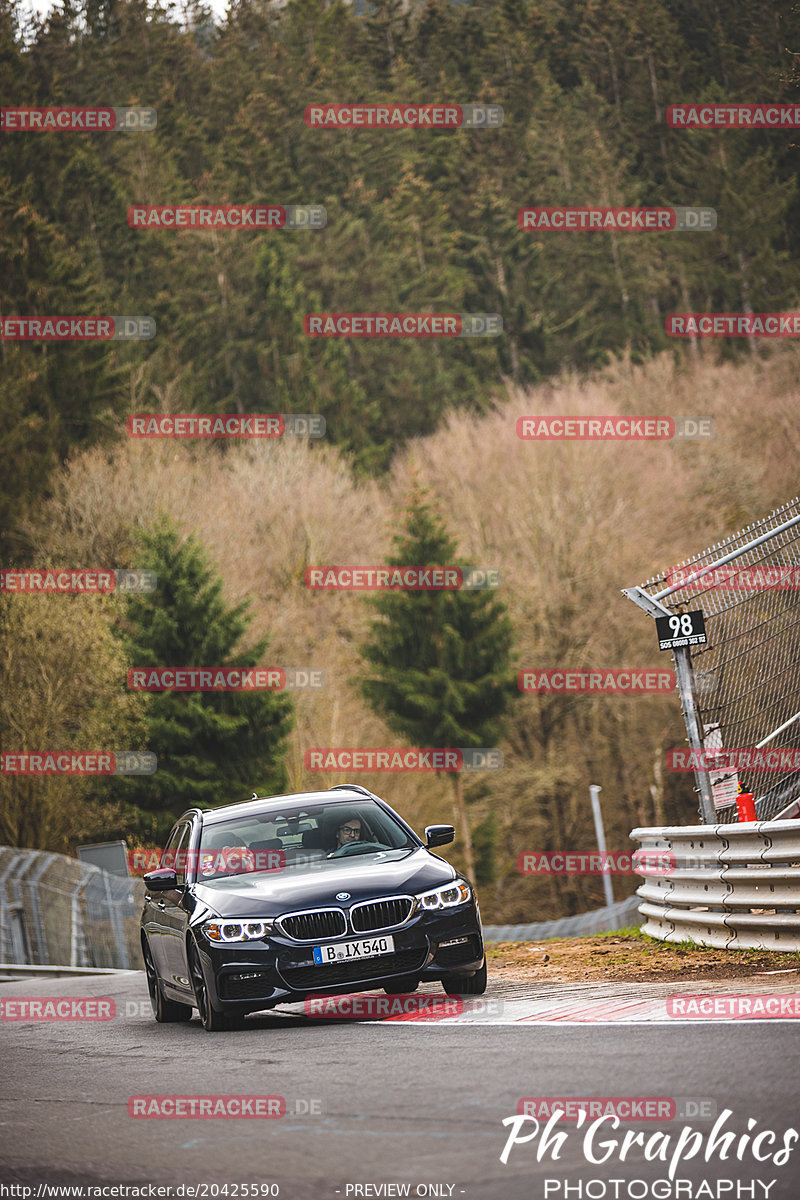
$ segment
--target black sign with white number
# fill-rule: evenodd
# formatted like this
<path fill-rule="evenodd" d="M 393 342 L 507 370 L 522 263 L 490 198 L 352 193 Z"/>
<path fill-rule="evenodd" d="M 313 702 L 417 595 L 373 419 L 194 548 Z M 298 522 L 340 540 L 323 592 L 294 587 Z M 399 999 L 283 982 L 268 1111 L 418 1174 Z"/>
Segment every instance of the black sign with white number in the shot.
<path fill-rule="evenodd" d="M 672 649 L 707 644 L 703 613 L 700 609 L 689 613 L 680 613 L 668 616 L 656 617 L 656 626 L 660 650 Z"/>

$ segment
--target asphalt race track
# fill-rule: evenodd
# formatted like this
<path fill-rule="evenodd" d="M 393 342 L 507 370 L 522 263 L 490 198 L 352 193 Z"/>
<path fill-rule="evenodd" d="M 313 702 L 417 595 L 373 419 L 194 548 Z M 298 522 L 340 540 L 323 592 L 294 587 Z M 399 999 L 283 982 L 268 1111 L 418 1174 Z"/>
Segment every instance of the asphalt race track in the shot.
<path fill-rule="evenodd" d="M 769 1157 L 784 1145 L 784 1131 L 800 1127 L 797 1099 L 800 1035 L 796 1020 L 674 1020 L 665 1016 L 665 996 L 676 992 L 797 994 L 797 973 L 758 977 L 739 985 L 597 985 L 578 987 L 494 985 L 472 1012 L 440 1019 L 340 1020 L 308 1016 L 301 1006 L 249 1017 L 242 1030 L 208 1035 L 195 1019 L 187 1025 L 158 1026 L 151 1016 L 143 972 L 88 977 L 2 982 L 0 1140 L 0 1196 L 26 1195 L 17 1185 L 80 1184 L 210 1185 L 197 1196 L 241 1195 L 232 1185 L 273 1184 L 282 1200 L 319 1200 L 406 1195 L 496 1200 L 653 1200 L 736 1197 L 796 1200 L 800 1193 L 800 1147 L 780 1166 Z M 558 1159 L 545 1149 L 537 1162 L 546 1119 L 530 1142 L 511 1147 L 506 1166 L 499 1160 L 510 1132 L 501 1121 L 516 1114 L 521 1097 L 653 1097 L 678 1102 L 674 1118 L 603 1125 L 593 1143 L 598 1166 L 587 1160 L 583 1129 L 562 1120 L 552 1132 L 565 1131 Z M 286 1114 L 275 1118 L 136 1118 L 127 1111 L 131 1096 L 281 1096 Z M 52 997 L 111 997 L 116 1016 L 102 1021 L 8 1019 L 8 1000 Z M 737 1134 L 727 1160 L 703 1157 L 715 1119 L 727 1108 L 733 1111 L 721 1130 Z M 619 1147 L 628 1130 L 667 1134 L 656 1140 L 666 1158 L 646 1159 L 641 1142 L 620 1162 Z M 697 1156 L 677 1165 L 669 1182 L 669 1158 L 684 1127 L 700 1132 Z M 749 1128 L 752 1136 L 768 1130 L 759 1147 L 767 1161 L 759 1162 L 745 1145 L 738 1160 L 735 1143 Z M 433 987 L 418 994 L 443 995 Z"/>

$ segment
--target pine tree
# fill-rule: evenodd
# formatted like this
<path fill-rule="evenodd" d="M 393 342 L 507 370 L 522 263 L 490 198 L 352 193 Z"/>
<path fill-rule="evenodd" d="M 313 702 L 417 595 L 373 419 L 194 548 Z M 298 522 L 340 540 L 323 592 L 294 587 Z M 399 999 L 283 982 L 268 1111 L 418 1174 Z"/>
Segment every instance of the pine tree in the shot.
<path fill-rule="evenodd" d="M 420 748 L 474 748 L 494 745 L 502 731 L 504 714 L 513 696 L 509 668 L 512 628 L 504 606 L 488 591 L 417 591 L 386 592 L 371 601 L 378 613 L 361 653 L 374 670 L 360 685 L 364 697 L 390 728 Z M 395 539 L 395 550 L 388 560 L 389 566 L 465 566 L 456 557 L 456 544 L 427 500 L 427 492 L 417 483 L 410 497 L 403 530 Z M 461 772 L 453 772 L 452 779 L 468 875 L 474 879 L 474 856 Z"/>
<path fill-rule="evenodd" d="M 162 838 L 181 811 L 192 805 L 211 807 L 240 800 L 244 790 L 281 791 L 286 785 L 283 757 L 286 738 L 294 718 L 290 698 L 278 692 L 164 692 L 147 697 L 148 748 L 159 757 L 155 775 L 132 779 L 129 798 L 136 807 L 140 833 Z M 175 528 L 166 522 L 141 537 L 141 564 L 157 573 L 157 591 L 131 597 L 128 609 L 130 657 L 135 667 L 253 667 L 263 663 L 269 639 L 263 639 L 249 649 L 239 647 L 250 622 L 248 600 L 229 608 L 222 599 L 222 580 L 214 573 L 201 546 L 191 537 L 183 541 Z"/>

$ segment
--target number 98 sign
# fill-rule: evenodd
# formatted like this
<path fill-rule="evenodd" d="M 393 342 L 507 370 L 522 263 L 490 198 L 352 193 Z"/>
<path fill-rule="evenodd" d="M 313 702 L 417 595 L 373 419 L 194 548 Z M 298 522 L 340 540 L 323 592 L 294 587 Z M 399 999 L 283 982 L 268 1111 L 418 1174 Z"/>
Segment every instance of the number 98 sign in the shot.
<path fill-rule="evenodd" d="M 660 650 L 673 649 L 707 644 L 707 640 L 703 613 L 701 609 L 692 612 L 656 617 L 656 626 Z"/>

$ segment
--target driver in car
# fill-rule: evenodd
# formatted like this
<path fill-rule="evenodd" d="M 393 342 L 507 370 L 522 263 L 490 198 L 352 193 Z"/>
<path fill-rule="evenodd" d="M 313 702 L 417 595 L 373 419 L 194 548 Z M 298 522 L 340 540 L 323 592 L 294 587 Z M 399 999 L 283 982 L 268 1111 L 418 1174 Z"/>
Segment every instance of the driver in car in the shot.
<path fill-rule="evenodd" d="M 355 816 L 344 821 L 336 830 L 336 842 L 334 850 L 338 850 L 341 847 L 361 839 L 362 833 L 362 825 L 359 817 Z"/>

